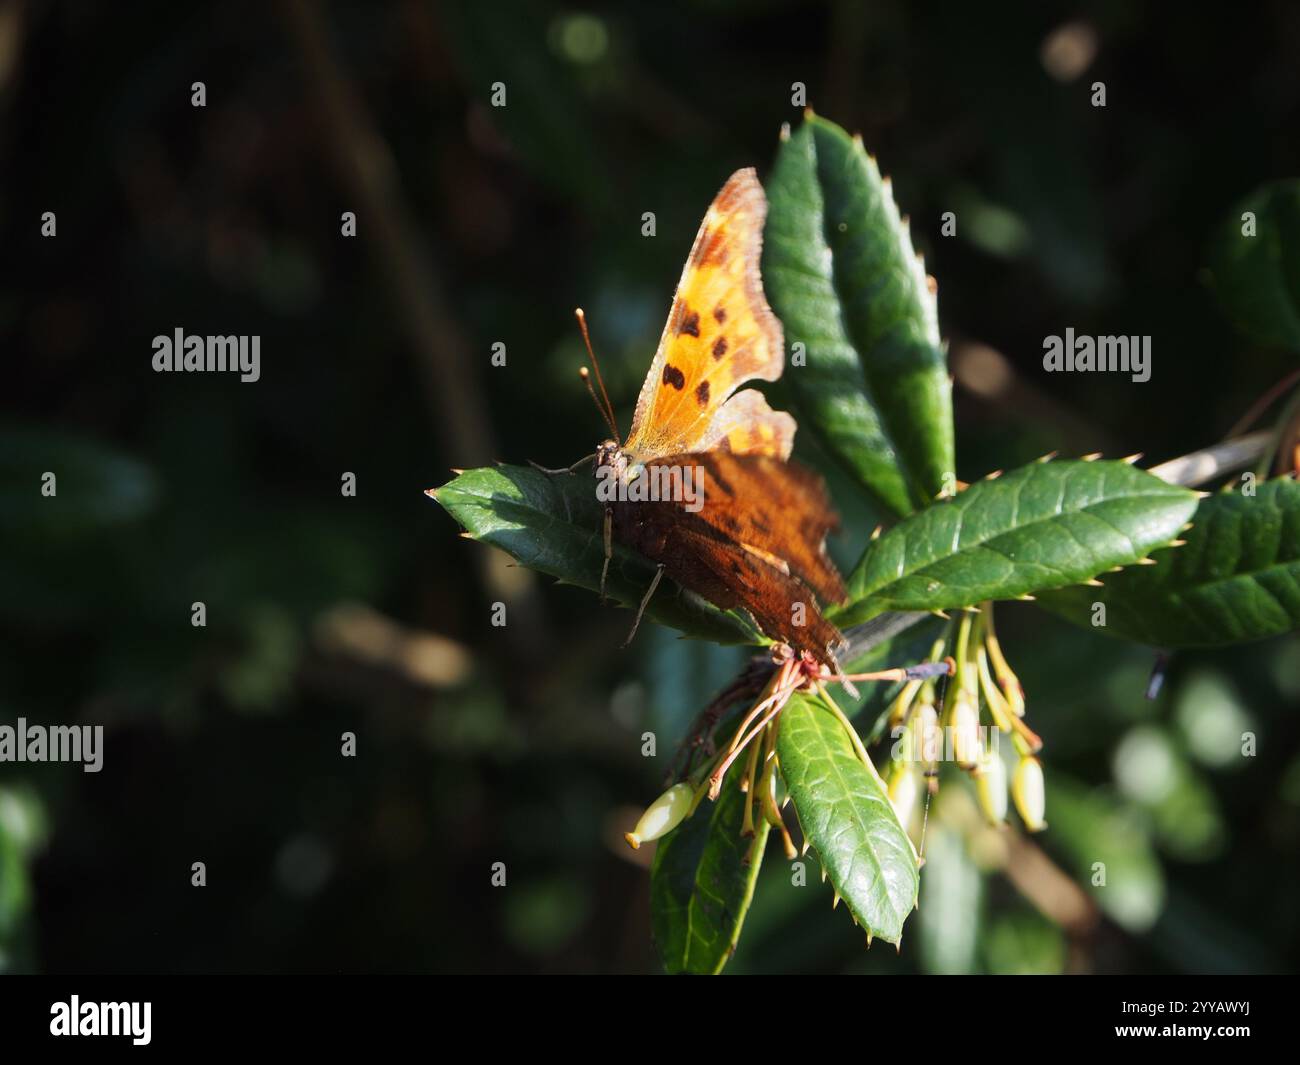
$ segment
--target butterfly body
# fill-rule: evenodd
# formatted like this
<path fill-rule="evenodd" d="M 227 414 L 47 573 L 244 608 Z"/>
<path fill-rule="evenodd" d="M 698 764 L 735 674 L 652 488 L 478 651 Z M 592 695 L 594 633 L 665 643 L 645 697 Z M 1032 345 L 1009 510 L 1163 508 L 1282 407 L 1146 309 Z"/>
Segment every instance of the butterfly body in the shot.
<path fill-rule="evenodd" d="M 759 265 L 766 200 L 752 168 L 734 173 L 710 206 L 688 259 L 652 366 L 641 390 L 627 441 L 607 440 L 596 449 L 598 496 L 606 503 L 606 549 L 614 539 L 658 563 L 662 573 L 721 608 L 746 608 L 765 634 L 830 665 L 841 635 L 820 612 L 817 602 L 840 602 L 846 597 L 843 582 L 824 551 L 825 534 L 838 524 L 820 477 L 789 460 L 796 424 L 789 414 L 772 410 L 760 392 L 739 387 L 752 379 L 776 381 L 784 366 L 782 330 L 763 295 Z"/>

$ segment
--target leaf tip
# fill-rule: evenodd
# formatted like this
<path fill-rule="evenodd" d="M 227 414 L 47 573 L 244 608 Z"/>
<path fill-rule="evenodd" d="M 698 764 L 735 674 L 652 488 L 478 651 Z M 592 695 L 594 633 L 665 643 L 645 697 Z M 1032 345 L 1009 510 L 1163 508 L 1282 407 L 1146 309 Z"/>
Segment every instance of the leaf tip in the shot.
<path fill-rule="evenodd" d="M 437 500 L 437 488 L 430 488 L 425 490 L 424 494 L 428 497 L 432 499 Z"/>
<path fill-rule="evenodd" d="M 1094 452 L 1081 456 L 1081 461 L 1088 462 L 1098 461 L 1102 456 L 1101 452 Z"/>
<path fill-rule="evenodd" d="M 1049 462 L 1059 454 L 1059 451 L 1053 450 L 1034 460 L 1039 463 L 1045 463 Z"/>
<path fill-rule="evenodd" d="M 1120 460 L 1123 463 L 1131 465 L 1135 464 L 1143 457 L 1144 453 L 1139 452 L 1125 457 Z"/>

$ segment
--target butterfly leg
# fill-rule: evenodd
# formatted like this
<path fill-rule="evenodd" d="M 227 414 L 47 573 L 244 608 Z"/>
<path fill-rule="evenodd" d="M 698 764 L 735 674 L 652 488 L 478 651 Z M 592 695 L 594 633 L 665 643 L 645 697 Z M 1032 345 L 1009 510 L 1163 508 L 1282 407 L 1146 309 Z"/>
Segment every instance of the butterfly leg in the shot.
<path fill-rule="evenodd" d="M 605 602 L 605 589 L 608 571 L 613 549 L 612 536 L 613 510 L 609 507 L 605 507 L 603 523 L 603 535 L 604 557 L 600 585 L 600 602 Z"/>
<path fill-rule="evenodd" d="M 662 579 L 666 566 L 660 563 L 649 587 L 641 601 L 631 630 L 623 645 L 625 647 L 630 645 L 636 633 L 645 610 L 650 600 Z"/>

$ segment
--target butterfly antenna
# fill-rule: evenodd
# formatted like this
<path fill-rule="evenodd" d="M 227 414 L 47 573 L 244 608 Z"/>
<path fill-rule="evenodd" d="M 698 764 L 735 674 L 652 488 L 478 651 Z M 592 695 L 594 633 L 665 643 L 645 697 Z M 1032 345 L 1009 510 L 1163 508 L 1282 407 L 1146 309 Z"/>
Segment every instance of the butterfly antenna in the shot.
<path fill-rule="evenodd" d="M 613 408 L 608 396 L 591 343 L 583 309 L 577 308 L 575 313 L 600 391 L 601 402 L 592 386 L 585 367 L 580 372 L 595 403 L 609 426 L 616 442 L 622 443 L 614 415 Z"/>

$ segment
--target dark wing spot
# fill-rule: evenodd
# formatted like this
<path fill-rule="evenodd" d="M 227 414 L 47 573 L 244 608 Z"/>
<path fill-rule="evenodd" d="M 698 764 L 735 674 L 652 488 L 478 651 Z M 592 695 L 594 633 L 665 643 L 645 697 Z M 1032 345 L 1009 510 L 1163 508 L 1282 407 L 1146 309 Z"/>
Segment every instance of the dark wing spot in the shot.
<path fill-rule="evenodd" d="M 728 345 L 725 337 L 719 336 L 712 348 L 712 354 L 715 359 L 720 360 L 726 353 Z"/>
<path fill-rule="evenodd" d="M 696 398 L 701 407 L 706 407 L 708 403 L 710 388 L 708 380 L 704 380 L 699 385 L 695 391 Z"/>
<path fill-rule="evenodd" d="M 664 385 L 670 385 L 677 390 L 683 390 L 685 383 L 685 376 L 681 370 L 669 364 L 665 364 L 662 377 Z"/>
<path fill-rule="evenodd" d="M 699 326 L 700 320 L 698 312 L 692 311 L 683 305 L 677 328 L 677 335 L 686 334 L 698 338 L 700 334 Z"/>
<path fill-rule="evenodd" d="M 713 309 L 713 316 L 718 323 L 721 324 L 725 322 L 727 315 L 725 308 L 720 304 Z"/>

